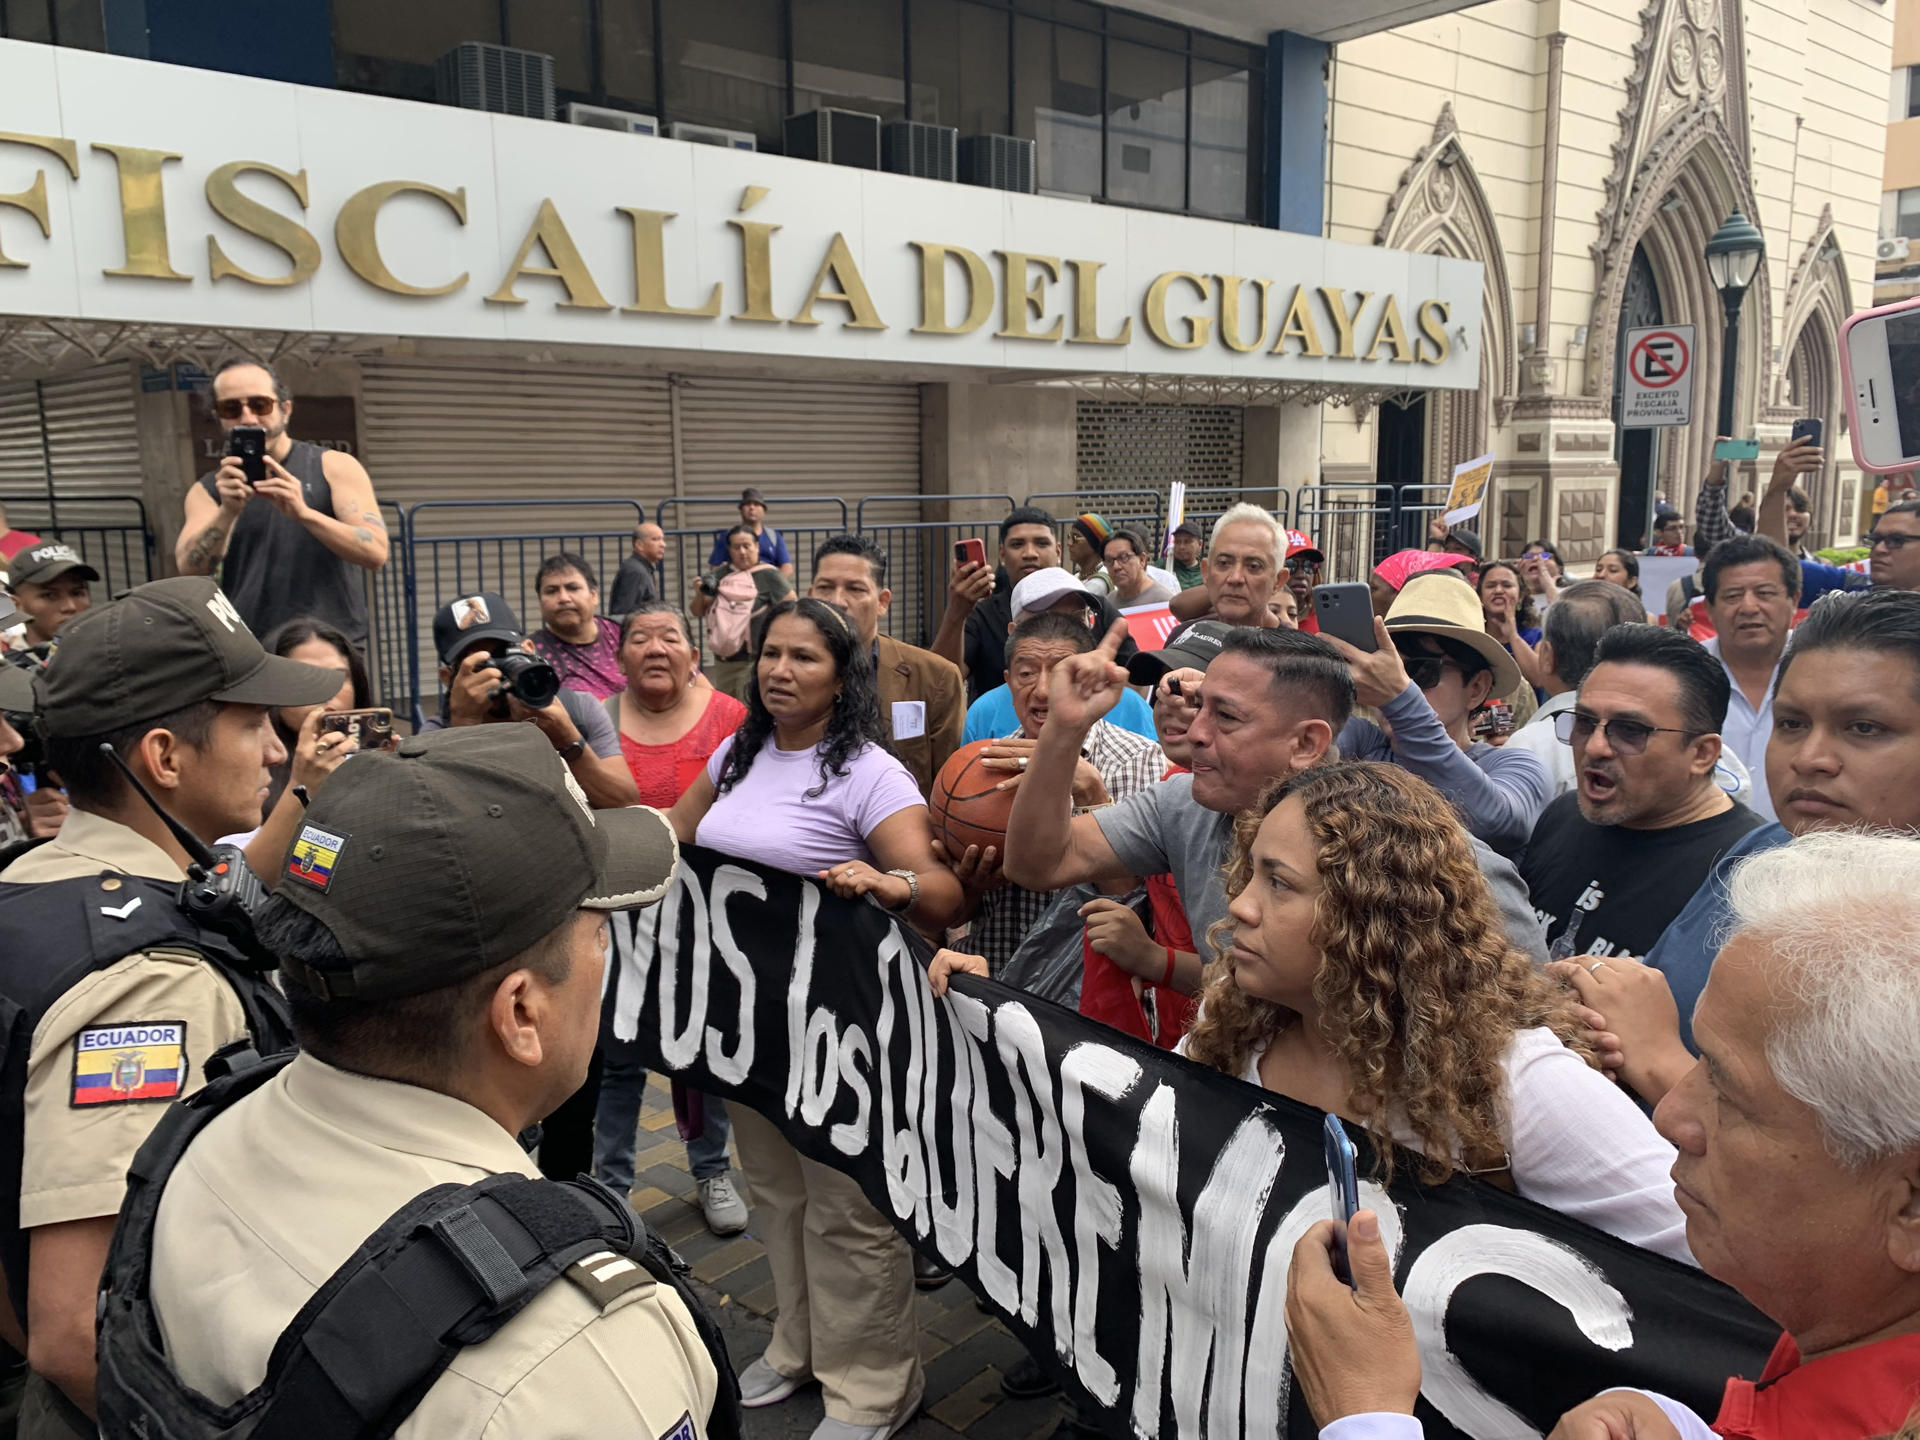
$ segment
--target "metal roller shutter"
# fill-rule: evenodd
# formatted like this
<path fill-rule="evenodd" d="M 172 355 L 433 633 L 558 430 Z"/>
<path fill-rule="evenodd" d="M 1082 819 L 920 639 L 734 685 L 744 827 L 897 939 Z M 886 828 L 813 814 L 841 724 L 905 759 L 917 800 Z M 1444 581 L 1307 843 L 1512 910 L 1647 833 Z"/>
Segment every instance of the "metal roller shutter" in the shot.
<path fill-rule="evenodd" d="M 1166 405 L 1084 399 L 1078 402 L 1077 491 L 1085 497 L 1086 508 L 1098 510 L 1116 524 L 1149 522 L 1157 529 L 1171 482 L 1179 479 L 1188 487 L 1187 516 L 1205 525 L 1241 496 L 1244 410 L 1231 406 Z"/>
<path fill-rule="evenodd" d="M 116 363 L 71 375 L 0 387 L 0 495 L 7 499 L 10 522 L 16 527 L 67 541 L 102 572 L 101 590 L 113 595 L 151 578 L 133 374 L 129 363 Z"/>
<path fill-rule="evenodd" d="M 675 376 L 683 496 L 702 503 L 670 507 L 668 528 L 705 532 L 673 537 L 669 571 L 703 563 L 710 552 L 712 533 L 737 521 L 733 506 L 743 488 L 754 485 L 768 494 L 770 523 L 783 532 L 793 553 L 799 585 L 810 577 L 813 547 L 823 537 L 855 523 L 860 499 L 876 495 L 920 494 L 920 400 L 915 385 Z M 896 596 L 888 630 L 908 640 L 919 638 L 922 608 L 917 566 L 903 563 L 918 554 L 886 544 L 895 566 L 888 580 Z M 919 520 L 918 506 L 888 506 L 887 520 Z"/>

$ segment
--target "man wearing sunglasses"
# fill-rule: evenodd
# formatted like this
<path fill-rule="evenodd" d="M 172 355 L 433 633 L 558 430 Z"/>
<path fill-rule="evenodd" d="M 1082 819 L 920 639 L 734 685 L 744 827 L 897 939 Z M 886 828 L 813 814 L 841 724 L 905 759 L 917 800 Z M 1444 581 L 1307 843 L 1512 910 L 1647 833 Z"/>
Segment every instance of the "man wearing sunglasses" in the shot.
<path fill-rule="evenodd" d="M 250 485 L 239 457 L 230 454 L 189 490 L 175 554 L 182 573 L 219 576 L 223 588 L 250 629 L 265 635 L 285 620 L 311 615 L 337 626 L 365 653 L 369 635 L 363 570 L 379 570 L 388 558 L 389 542 L 368 473 L 352 456 L 291 438 L 287 428 L 293 409 L 291 393 L 270 368 L 250 361 L 230 361 L 214 373 L 210 403 L 225 435 L 244 425 L 265 430 L 265 479 Z"/>
<path fill-rule="evenodd" d="M 1664 627 L 1623 623 L 1604 632 L 1573 706 L 1554 716 L 1556 737 L 1571 750 L 1578 785 L 1546 807 L 1519 866 L 1545 923 L 1552 957 L 1593 963 L 1607 956 L 1644 954 L 1686 904 L 1719 857 L 1763 820 L 1727 795 L 1714 778 L 1731 686 L 1723 667 L 1696 642 Z"/>

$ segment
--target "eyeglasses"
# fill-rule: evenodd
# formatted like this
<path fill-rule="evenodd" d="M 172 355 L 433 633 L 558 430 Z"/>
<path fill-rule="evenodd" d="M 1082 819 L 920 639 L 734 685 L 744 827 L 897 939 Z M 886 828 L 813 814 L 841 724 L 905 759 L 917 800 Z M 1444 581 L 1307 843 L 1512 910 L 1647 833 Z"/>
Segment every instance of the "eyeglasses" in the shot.
<path fill-rule="evenodd" d="M 1137 552 L 1130 551 L 1106 556 L 1106 563 L 1110 568 L 1124 564 L 1130 565 L 1140 561 L 1141 557 Z"/>
<path fill-rule="evenodd" d="M 1880 532 L 1876 530 L 1870 532 L 1862 538 L 1869 548 L 1876 548 L 1881 545 L 1887 546 L 1892 553 L 1897 554 L 1908 544 L 1920 540 L 1920 534 L 1915 534 Z"/>
<path fill-rule="evenodd" d="M 272 414 L 279 404 L 276 398 L 264 396 L 254 396 L 243 399 L 226 399 L 215 402 L 214 409 L 219 417 L 230 420 L 238 419 L 249 411 L 256 417 L 264 418 Z"/>
<path fill-rule="evenodd" d="M 1310 573 L 1318 570 L 1322 564 L 1320 560 L 1304 556 L 1287 559 L 1285 566 L 1288 572 L 1293 574 Z"/>
<path fill-rule="evenodd" d="M 1458 665 L 1447 657 L 1439 656 L 1410 657 L 1403 653 L 1402 658 L 1404 667 L 1409 678 L 1415 686 L 1424 692 L 1437 686 L 1443 677 L 1446 667 L 1450 664 Z"/>
<path fill-rule="evenodd" d="M 1586 744 L 1596 732 L 1602 734 L 1613 749 L 1623 756 L 1633 756 L 1644 752 L 1652 736 L 1657 733 L 1697 734 L 1701 732 L 1649 725 L 1643 722 L 1622 717 L 1605 720 L 1578 709 L 1560 712 L 1553 720 L 1556 737 L 1562 744 Z"/>

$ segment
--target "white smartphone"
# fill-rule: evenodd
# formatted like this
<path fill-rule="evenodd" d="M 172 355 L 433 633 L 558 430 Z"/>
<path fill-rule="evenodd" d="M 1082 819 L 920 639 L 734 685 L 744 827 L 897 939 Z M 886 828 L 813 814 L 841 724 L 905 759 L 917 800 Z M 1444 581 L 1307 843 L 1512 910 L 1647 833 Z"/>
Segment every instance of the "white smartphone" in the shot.
<path fill-rule="evenodd" d="M 1855 457 L 1862 468 L 1876 473 L 1920 467 L 1920 300 L 1866 311 L 1849 319 L 1842 328 L 1841 347 L 1847 386 L 1850 436 Z"/>

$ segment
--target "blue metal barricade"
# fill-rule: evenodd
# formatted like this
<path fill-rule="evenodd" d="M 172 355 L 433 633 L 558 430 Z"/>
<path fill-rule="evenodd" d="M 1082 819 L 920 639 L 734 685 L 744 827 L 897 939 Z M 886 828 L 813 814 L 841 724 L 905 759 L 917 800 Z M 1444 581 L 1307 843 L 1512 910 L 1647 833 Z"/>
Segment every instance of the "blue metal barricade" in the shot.
<path fill-rule="evenodd" d="M 410 578 L 410 554 L 406 541 L 406 516 L 399 504 L 382 500 L 378 507 L 389 537 L 388 563 L 377 571 L 363 572 L 369 620 L 371 653 L 366 657 L 378 701 L 403 715 L 414 715 L 418 696 L 417 673 L 412 645 L 415 627 L 407 619 L 413 614 Z"/>
<path fill-rule="evenodd" d="M 883 625 L 890 636 L 924 647 L 931 642 L 945 609 L 957 541 L 980 538 L 989 564 L 997 559 L 1000 520 L 1016 505 L 1011 494 L 869 495 L 858 503 L 854 528 L 886 554 L 893 603 Z"/>
<path fill-rule="evenodd" d="M 713 549 L 725 532 L 738 523 L 738 499 L 722 497 L 668 497 L 657 504 L 654 519 L 668 535 L 665 594 L 684 603 L 686 594 L 713 564 Z M 849 530 L 847 501 L 837 496 L 774 496 L 778 514 L 770 512 L 764 524 L 781 532 L 794 565 L 796 585 L 804 585 L 811 574 L 814 550 L 824 538 Z"/>

